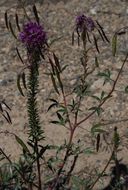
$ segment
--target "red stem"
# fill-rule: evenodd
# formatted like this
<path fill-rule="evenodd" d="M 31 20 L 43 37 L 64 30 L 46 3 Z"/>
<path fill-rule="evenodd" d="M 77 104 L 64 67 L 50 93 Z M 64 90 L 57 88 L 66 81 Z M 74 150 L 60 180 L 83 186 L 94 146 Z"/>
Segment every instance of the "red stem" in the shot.
<path fill-rule="evenodd" d="M 99 108 L 106 102 L 108 98 L 110 98 L 112 94 L 115 89 L 115 87 L 119 78 L 120 75 L 122 71 L 126 61 L 128 57 L 128 54 L 127 54 L 124 61 L 123 62 L 119 72 L 118 73 L 118 74 L 115 80 L 111 90 L 105 99 L 99 104 L 98 108 Z M 76 124 L 76 127 L 80 125 L 82 123 L 88 119 L 93 115 L 95 115 L 93 114 L 97 111 L 95 110 L 92 112 L 86 117 L 80 121 Z"/>

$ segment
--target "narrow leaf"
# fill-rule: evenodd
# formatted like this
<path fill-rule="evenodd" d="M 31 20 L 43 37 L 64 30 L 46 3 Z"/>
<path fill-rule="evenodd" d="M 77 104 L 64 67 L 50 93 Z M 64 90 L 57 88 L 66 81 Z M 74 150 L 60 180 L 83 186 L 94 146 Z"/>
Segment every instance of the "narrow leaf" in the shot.
<path fill-rule="evenodd" d="M 6 110 L 3 111 L 6 112 L 6 115 L 5 114 L 3 114 L 3 112 L 2 113 L 3 116 L 6 120 L 9 123 L 12 124 L 11 119 L 8 113 Z M 6 115 L 7 115 L 7 116 Z M 8 116 L 9 116 L 9 117 Z"/>
<path fill-rule="evenodd" d="M 55 74 L 55 69 L 53 61 L 49 58 L 49 62 L 50 62 L 53 74 L 54 76 Z"/>
<path fill-rule="evenodd" d="M 49 123 L 56 124 L 60 124 L 60 122 L 58 121 L 52 121 Z"/>
<path fill-rule="evenodd" d="M 59 71 L 60 73 L 61 71 L 61 69 L 59 61 L 56 55 L 53 53 L 55 63 Z"/>
<path fill-rule="evenodd" d="M 0 111 L 3 112 L 2 104 L 0 102 Z"/>
<path fill-rule="evenodd" d="M 4 112 L 6 112 L 6 116 L 7 114 L 6 118 L 8 119 L 8 123 L 12 124 L 12 122 L 11 118 L 9 114 L 5 109 Z"/>
<path fill-rule="evenodd" d="M 56 105 L 58 104 L 54 103 L 52 104 L 48 107 L 47 112 L 52 108 L 58 106 Z"/>
<path fill-rule="evenodd" d="M 74 45 L 74 32 L 73 30 L 72 37 L 72 45 Z"/>
<path fill-rule="evenodd" d="M 33 5 L 33 11 L 37 22 L 39 25 L 39 17 L 37 11 L 37 9 L 35 5 Z"/>
<path fill-rule="evenodd" d="M 104 37 L 100 30 L 98 28 L 98 31 L 103 41 L 105 41 Z"/>
<path fill-rule="evenodd" d="M 18 74 L 17 79 L 17 85 L 18 89 L 20 92 L 23 97 L 24 95 L 20 84 L 21 76 L 22 75 Z"/>
<path fill-rule="evenodd" d="M 41 57 L 42 57 L 43 60 L 45 60 L 45 58 L 40 47 L 38 47 L 39 52 Z"/>
<path fill-rule="evenodd" d="M 63 93 L 63 84 L 62 84 L 62 81 L 61 82 L 60 74 L 57 69 L 56 69 L 56 75 L 57 75 L 57 78 L 61 89 Z M 56 68 L 56 67 L 55 67 Z"/>
<path fill-rule="evenodd" d="M 87 33 L 87 38 L 90 43 L 91 43 L 90 37 L 87 31 L 86 35 Z"/>
<path fill-rule="evenodd" d="M 126 31 L 121 31 L 116 33 L 118 34 L 116 35 L 122 35 L 126 34 Z"/>
<path fill-rule="evenodd" d="M 59 93 L 56 83 L 55 79 L 52 73 L 51 74 L 51 79 L 55 90 L 59 95 Z"/>
<path fill-rule="evenodd" d="M 100 134 L 98 134 L 96 140 L 96 151 L 98 152 L 99 151 L 100 143 Z"/>
<path fill-rule="evenodd" d="M 24 88 L 27 89 L 26 82 L 25 73 L 23 71 L 22 75 L 21 75 Z"/>
<path fill-rule="evenodd" d="M 22 63 L 24 64 L 23 60 L 19 52 L 18 48 L 16 48 L 16 51 L 19 58 Z"/>
<path fill-rule="evenodd" d="M 125 93 L 128 93 L 128 86 L 126 86 L 125 89 Z"/>
<path fill-rule="evenodd" d="M 109 40 L 106 35 L 104 31 L 102 26 L 100 25 L 98 21 L 96 21 L 96 22 L 100 29 L 102 33 L 102 34 L 107 42 L 109 43 Z"/>
<path fill-rule="evenodd" d="M 98 46 L 97 40 L 95 36 L 96 35 L 93 35 L 95 46 L 97 50 L 98 53 L 100 53 Z"/>
<path fill-rule="evenodd" d="M 98 59 L 99 58 L 95 57 L 95 63 L 96 67 L 99 67 L 99 64 Z"/>
<path fill-rule="evenodd" d="M 60 113 L 57 112 L 58 119 L 61 121 L 63 120 L 63 118 Z"/>
<path fill-rule="evenodd" d="M 8 30 L 9 30 L 8 19 L 7 10 L 5 13 L 5 23 Z"/>
<path fill-rule="evenodd" d="M 112 53 L 114 57 L 116 55 L 117 47 L 117 35 L 115 34 L 112 39 Z"/>
<path fill-rule="evenodd" d="M 16 24 L 19 32 L 20 32 L 20 28 L 18 15 L 16 14 L 15 13 Z"/>
<path fill-rule="evenodd" d="M 44 146 L 46 147 L 42 147 L 39 153 L 38 158 L 42 157 L 42 156 L 48 148 L 48 145 Z"/>
<path fill-rule="evenodd" d="M 28 153 L 30 153 L 29 149 L 27 147 L 24 142 L 23 142 L 21 138 L 20 138 L 16 135 L 15 134 L 15 138 L 18 143 L 23 149 L 24 150 Z"/>
<path fill-rule="evenodd" d="M 9 27 L 11 32 L 15 39 L 17 39 L 17 36 L 15 34 L 10 21 L 9 22 Z"/>
<path fill-rule="evenodd" d="M 2 104 L 4 104 L 11 112 L 11 108 L 6 104 L 4 100 L 3 99 Z"/>

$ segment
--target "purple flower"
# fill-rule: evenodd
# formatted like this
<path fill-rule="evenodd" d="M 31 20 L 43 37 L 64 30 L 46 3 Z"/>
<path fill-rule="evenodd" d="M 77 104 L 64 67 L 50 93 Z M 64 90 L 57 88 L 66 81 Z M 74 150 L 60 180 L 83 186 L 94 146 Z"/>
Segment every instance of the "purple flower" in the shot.
<path fill-rule="evenodd" d="M 95 24 L 91 17 L 87 17 L 83 14 L 78 16 L 77 15 L 76 22 L 76 29 L 81 32 L 83 29 L 90 31 L 89 32 L 94 30 L 95 26 Z"/>
<path fill-rule="evenodd" d="M 87 17 L 86 24 L 86 28 L 87 26 L 88 31 L 93 31 L 95 27 L 95 24 L 91 17 Z"/>
<path fill-rule="evenodd" d="M 36 22 L 30 22 L 26 23 L 23 27 L 23 31 L 21 33 L 20 31 L 19 38 L 20 40 L 27 48 L 31 49 L 35 49 L 39 47 L 41 48 L 42 47 L 46 44 L 47 40 L 46 32 L 44 30 L 43 26 L 40 25 Z"/>
<path fill-rule="evenodd" d="M 85 25 L 87 17 L 83 14 L 76 17 L 76 28 L 80 30 L 81 31 L 82 30 L 84 25 Z"/>

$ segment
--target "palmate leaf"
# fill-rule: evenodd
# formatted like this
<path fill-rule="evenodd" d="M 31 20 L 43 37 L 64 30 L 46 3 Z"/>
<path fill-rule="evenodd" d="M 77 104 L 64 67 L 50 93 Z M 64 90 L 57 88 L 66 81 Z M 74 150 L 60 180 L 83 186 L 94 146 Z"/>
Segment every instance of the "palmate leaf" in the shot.
<path fill-rule="evenodd" d="M 117 34 L 115 34 L 112 39 L 112 53 L 114 57 L 116 55 L 117 47 Z"/>

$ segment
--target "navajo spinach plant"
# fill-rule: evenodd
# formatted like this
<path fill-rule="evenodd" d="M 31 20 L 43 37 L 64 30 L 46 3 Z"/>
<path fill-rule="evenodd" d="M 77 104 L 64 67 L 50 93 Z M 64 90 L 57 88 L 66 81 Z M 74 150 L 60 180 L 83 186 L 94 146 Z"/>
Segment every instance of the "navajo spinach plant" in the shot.
<path fill-rule="evenodd" d="M 22 154 L 17 163 L 14 163 L 8 155 L 0 148 L 1 159 L 7 159 L 8 164 L 1 165 L 0 172 L 0 189 L 27 189 L 31 190 L 36 189 L 40 190 L 45 189 L 51 190 L 56 189 L 86 189 L 91 190 L 102 176 L 112 159 L 116 163 L 118 159 L 117 154 L 120 140 L 117 128 L 114 129 L 113 138 L 111 145 L 111 155 L 103 171 L 94 178 L 90 176 L 86 179 L 84 178 L 80 179 L 78 176 L 74 176 L 73 172 L 79 158 L 79 154 L 99 152 L 100 144 L 100 138 L 105 132 L 99 123 L 94 125 L 91 129 L 91 134 L 95 139 L 95 146 L 93 149 L 89 149 L 80 145 L 81 138 L 77 144 L 74 143 L 74 134 L 76 133 L 76 129 L 81 128 L 81 124 L 85 122 L 95 114 L 100 116 L 103 110 L 102 105 L 111 98 L 127 59 L 128 54 L 123 61 L 120 69 L 115 79 L 111 79 L 111 71 L 107 69 L 101 72 L 99 63 L 98 56 L 102 50 L 99 42 L 111 45 L 111 43 L 99 22 L 83 14 L 76 17 L 74 30 L 72 34 L 72 45 L 78 42 L 78 46 L 82 47 L 82 55 L 80 58 L 80 65 L 83 69 L 83 72 L 79 77 L 77 84 L 67 93 L 63 79 L 66 69 L 71 65 L 61 65 L 61 63 L 55 52 L 50 49 L 50 44 L 48 44 L 48 35 L 40 19 L 35 4 L 32 9 L 36 19 L 32 19 L 27 13 L 25 7 L 22 7 L 24 15 L 24 19 L 23 23 L 19 23 L 19 17 L 17 11 L 14 16 L 15 20 L 15 29 L 11 21 L 10 13 L 8 10 L 5 14 L 5 22 L 7 28 L 22 47 L 26 53 L 26 58 L 23 57 L 18 47 L 16 47 L 16 51 L 19 58 L 23 65 L 23 68 L 17 78 L 17 85 L 21 95 L 27 99 L 28 121 L 28 136 L 27 143 L 23 142 L 22 138 L 15 134 L 16 141 L 19 143 L 23 150 Z M 60 127 L 65 127 L 69 132 L 69 136 L 64 144 L 55 146 L 45 143 L 45 132 L 40 123 L 40 118 L 39 114 L 37 96 L 38 98 L 39 76 L 40 74 L 39 69 L 42 63 L 47 64 L 46 75 L 51 78 L 54 90 L 58 98 L 49 97 L 50 105 L 48 108 L 48 112 L 55 110 L 56 118 L 58 119 L 50 121 L 53 124 L 60 125 Z M 92 78 L 95 72 L 96 76 L 104 79 L 103 85 L 111 81 L 112 87 L 108 93 L 102 90 L 99 96 L 91 93 L 88 77 L 92 74 Z M 115 33 L 112 39 L 112 53 L 115 57 L 117 49 L 117 37 L 126 33 L 128 27 L 124 27 Z M 85 113 L 85 117 L 81 116 L 84 111 L 82 106 L 84 101 L 88 96 L 98 101 L 93 106 L 88 108 L 89 112 Z M 44 154 L 49 151 L 56 150 L 56 154 L 48 159 Z M 88 63 L 89 54 L 94 55 L 94 63 L 91 67 Z M 11 122 L 8 112 L 6 117 L 3 113 L 2 105 L 0 108 L 3 115 L 10 124 Z M 47 180 L 42 172 L 42 167 L 46 168 L 46 173 L 50 176 Z M 63 100 L 60 102 L 59 97 Z M 59 155 L 62 151 L 64 154 Z M 10 108 L 4 103 L 8 109 Z"/>

